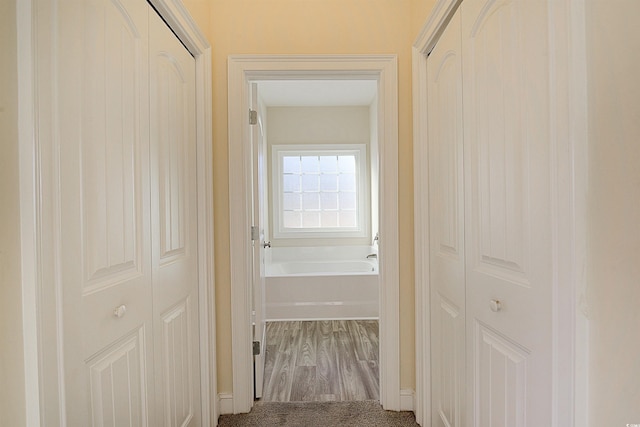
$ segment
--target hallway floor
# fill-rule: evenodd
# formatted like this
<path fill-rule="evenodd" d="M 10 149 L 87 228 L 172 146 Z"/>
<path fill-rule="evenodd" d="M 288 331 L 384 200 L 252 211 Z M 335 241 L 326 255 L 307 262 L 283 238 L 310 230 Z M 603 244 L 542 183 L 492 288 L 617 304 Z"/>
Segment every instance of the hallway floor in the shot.
<path fill-rule="evenodd" d="M 257 402 L 249 414 L 223 415 L 219 418 L 219 427 L 264 427 L 268 426 L 293 427 L 419 427 L 412 412 L 384 411 L 377 401 L 345 401 L 343 402 Z"/>
<path fill-rule="evenodd" d="M 379 400 L 379 374 L 378 369 L 379 337 L 377 320 L 329 320 L 327 321 L 298 321 L 268 322 L 266 330 L 266 345 L 263 402 L 326 401 L 336 401 Z"/>

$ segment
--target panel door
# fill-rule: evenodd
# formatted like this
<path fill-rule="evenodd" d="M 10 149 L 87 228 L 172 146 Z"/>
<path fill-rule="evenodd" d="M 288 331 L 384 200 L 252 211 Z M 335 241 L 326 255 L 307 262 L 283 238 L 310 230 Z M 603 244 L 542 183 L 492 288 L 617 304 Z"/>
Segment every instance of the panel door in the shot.
<path fill-rule="evenodd" d="M 200 426 L 200 381 L 197 216 L 195 90 L 195 60 L 156 13 L 151 12 L 149 16 L 150 129 L 153 305 L 154 329 L 156 395 L 158 407 L 158 426 Z"/>
<path fill-rule="evenodd" d="M 86 0 L 81 2 L 58 2 L 57 74 L 51 76 L 57 80 L 58 178 L 57 187 L 60 194 L 58 206 L 59 240 L 59 277 L 53 278 L 62 284 L 60 321 L 63 327 L 63 336 L 42 338 L 63 340 L 64 380 L 67 424 L 71 426 L 154 426 L 153 410 L 152 319 L 149 184 L 147 4 L 143 1 Z"/>
<path fill-rule="evenodd" d="M 463 425 L 465 384 L 465 318 L 464 205 L 461 46 L 460 31 L 460 14 L 458 10 L 427 59 L 429 127 L 429 194 L 431 314 L 432 400 L 432 426 L 459 427 Z"/>
<path fill-rule="evenodd" d="M 548 44 L 543 35 L 548 34 L 547 21 L 549 2 L 524 0 L 465 0 L 462 4 L 462 28 L 464 91 L 465 179 L 466 313 L 469 390 L 467 404 L 471 425 L 481 427 L 551 426 L 552 369 L 551 360 L 552 349 L 551 300 L 553 261 L 551 227 Z"/>
<path fill-rule="evenodd" d="M 254 357 L 254 395 L 256 399 L 262 397 L 264 381 L 265 347 L 265 334 L 266 330 L 265 315 L 265 219 L 264 213 L 267 206 L 265 187 L 266 177 L 265 167 L 266 147 L 263 125 L 262 109 L 259 105 L 258 87 L 257 83 L 250 83 L 251 93 L 251 109 L 258 113 L 257 124 L 251 126 L 252 158 L 252 172 L 253 204 L 252 211 L 253 219 L 252 224 L 258 232 L 257 239 L 253 239 L 253 248 L 252 261 L 253 269 L 251 293 L 251 300 L 253 305 L 252 316 L 253 340 L 260 342 L 260 353 Z"/>

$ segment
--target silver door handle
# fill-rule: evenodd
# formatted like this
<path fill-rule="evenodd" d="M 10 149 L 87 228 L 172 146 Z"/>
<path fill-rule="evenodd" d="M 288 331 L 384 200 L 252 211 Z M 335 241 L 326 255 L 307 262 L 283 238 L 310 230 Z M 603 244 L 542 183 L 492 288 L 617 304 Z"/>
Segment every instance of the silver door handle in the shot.
<path fill-rule="evenodd" d="M 271 248 L 271 243 L 270 241 L 268 242 L 264 242 L 262 246 L 264 247 L 262 248 Z"/>

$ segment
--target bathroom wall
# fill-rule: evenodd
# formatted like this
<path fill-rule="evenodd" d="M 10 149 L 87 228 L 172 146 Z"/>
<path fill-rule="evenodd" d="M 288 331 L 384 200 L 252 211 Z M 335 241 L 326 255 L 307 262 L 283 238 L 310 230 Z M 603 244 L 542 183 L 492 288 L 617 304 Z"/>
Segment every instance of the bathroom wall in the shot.
<path fill-rule="evenodd" d="M 342 107 L 268 107 L 267 112 L 268 121 L 267 140 L 267 162 L 269 170 L 272 170 L 272 145 L 303 144 L 366 144 L 368 155 L 371 150 L 370 138 L 369 107 L 362 106 Z M 326 238 L 304 239 L 277 239 L 272 236 L 268 237 L 275 246 L 321 246 L 366 245 L 371 244 L 372 237 L 369 229 L 368 236 L 361 238 Z M 268 187 L 268 213 L 273 212 L 273 182 L 269 173 Z M 370 159 L 365 159 L 367 163 L 367 181 L 371 180 L 371 166 Z M 274 230 L 273 215 L 269 215 L 269 229 Z M 367 222 L 371 222 L 370 214 Z"/>

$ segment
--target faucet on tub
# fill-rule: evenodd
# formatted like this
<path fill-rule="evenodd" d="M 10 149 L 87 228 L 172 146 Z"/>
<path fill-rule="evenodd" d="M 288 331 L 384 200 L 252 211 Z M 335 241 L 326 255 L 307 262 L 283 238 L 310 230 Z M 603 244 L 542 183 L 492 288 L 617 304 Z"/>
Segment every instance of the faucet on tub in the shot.
<path fill-rule="evenodd" d="M 377 254 L 375 253 L 373 253 L 368 255 L 365 257 L 368 259 L 377 259 Z"/>

